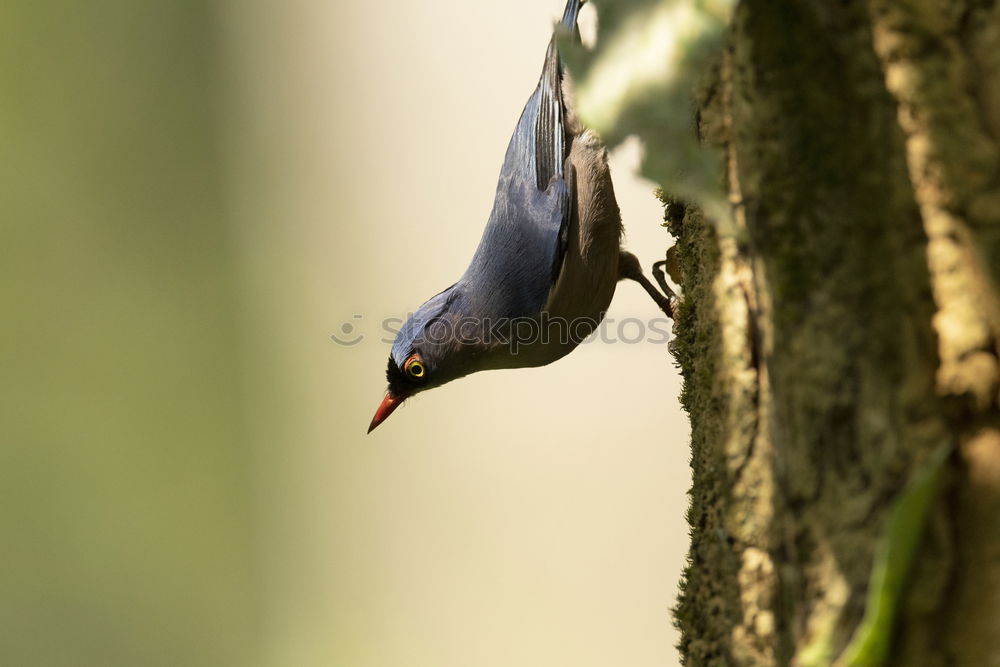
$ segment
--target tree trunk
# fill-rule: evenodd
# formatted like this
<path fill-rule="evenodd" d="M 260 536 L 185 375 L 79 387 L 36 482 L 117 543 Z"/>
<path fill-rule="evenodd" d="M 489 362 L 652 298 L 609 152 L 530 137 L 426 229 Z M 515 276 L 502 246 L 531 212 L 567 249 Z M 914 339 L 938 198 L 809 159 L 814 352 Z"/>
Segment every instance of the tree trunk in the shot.
<path fill-rule="evenodd" d="M 1000 262 L 1000 9 L 993 0 L 745 1 L 736 8 L 725 51 L 700 94 L 698 127 L 702 140 L 723 149 L 735 226 L 730 231 L 666 197 L 668 224 L 677 239 L 678 276 L 684 291 L 674 350 L 685 377 L 684 404 L 691 417 L 693 471 L 690 562 L 676 614 L 686 665 L 856 664 L 1000 666 Z"/>

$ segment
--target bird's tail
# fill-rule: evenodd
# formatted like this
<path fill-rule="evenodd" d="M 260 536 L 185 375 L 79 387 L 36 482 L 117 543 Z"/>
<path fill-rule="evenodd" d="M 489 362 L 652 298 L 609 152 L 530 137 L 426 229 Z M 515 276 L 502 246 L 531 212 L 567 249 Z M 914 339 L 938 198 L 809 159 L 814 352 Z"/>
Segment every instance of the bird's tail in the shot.
<path fill-rule="evenodd" d="M 578 14 L 580 9 L 586 0 L 567 0 L 561 24 L 572 31 L 576 26 Z"/>

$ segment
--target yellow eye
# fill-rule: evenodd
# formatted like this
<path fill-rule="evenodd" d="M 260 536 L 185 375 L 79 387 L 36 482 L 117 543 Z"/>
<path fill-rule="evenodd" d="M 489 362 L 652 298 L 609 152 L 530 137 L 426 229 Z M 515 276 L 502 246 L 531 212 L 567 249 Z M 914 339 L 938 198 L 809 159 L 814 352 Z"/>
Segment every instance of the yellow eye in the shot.
<path fill-rule="evenodd" d="M 404 369 L 407 374 L 414 378 L 421 378 L 426 374 L 426 369 L 423 363 L 415 356 L 407 360 L 404 366 Z"/>

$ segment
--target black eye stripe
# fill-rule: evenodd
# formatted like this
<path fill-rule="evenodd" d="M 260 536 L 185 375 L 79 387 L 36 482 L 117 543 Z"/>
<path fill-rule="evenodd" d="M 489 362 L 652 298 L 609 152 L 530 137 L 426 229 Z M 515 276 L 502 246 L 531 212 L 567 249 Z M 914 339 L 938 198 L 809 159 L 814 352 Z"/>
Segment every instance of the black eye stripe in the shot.
<path fill-rule="evenodd" d="M 391 387 L 398 388 L 407 379 L 406 376 L 390 355 L 388 361 L 386 375 L 388 383 Z"/>
<path fill-rule="evenodd" d="M 386 375 L 390 392 L 400 396 L 407 395 L 424 386 L 428 379 L 429 371 L 427 364 L 421 359 L 412 355 L 401 366 L 390 356 L 388 360 Z M 411 373 L 409 369 L 412 363 L 417 363 L 422 371 L 419 376 Z"/>

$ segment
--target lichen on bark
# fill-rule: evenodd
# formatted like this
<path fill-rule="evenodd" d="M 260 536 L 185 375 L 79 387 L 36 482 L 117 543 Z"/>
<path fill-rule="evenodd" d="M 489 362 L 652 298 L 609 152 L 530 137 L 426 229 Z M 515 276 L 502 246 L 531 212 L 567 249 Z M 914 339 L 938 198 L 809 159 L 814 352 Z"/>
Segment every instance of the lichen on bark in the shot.
<path fill-rule="evenodd" d="M 968 487 L 954 476 L 951 494 L 936 500 L 896 623 L 891 664 L 988 664 L 965 657 L 974 649 L 926 630 L 943 621 L 959 601 L 976 597 L 961 569 L 963 557 L 983 562 L 979 547 L 996 554 L 995 537 L 984 540 L 962 516 L 986 520 L 978 504 L 997 507 L 997 339 L 998 211 L 996 135 L 1000 77 L 997 10 L 993 3 L 894 2 L 788 3 L 747 0 L 737 7 L 725 49 L 698 96 L 701 140 L 722 150 L 734 226 L 714 225 L 691 206 L 671 230 L 677 238 L 684 292 L 675 351 L 686 381 L 683 401 L 692 421 L 692 547 L 677 616 L 687 665 L 828 664 L 841 654 L 862 620 L 876 547 L 907 481 L 942 445 L 962 453 L 960 472 L 979 483 Z M 998 648 L 981 632 L 972 639 L 979 656 L 994 656 Z M 997 583 L 984 597 L 996 604 Z"/>

